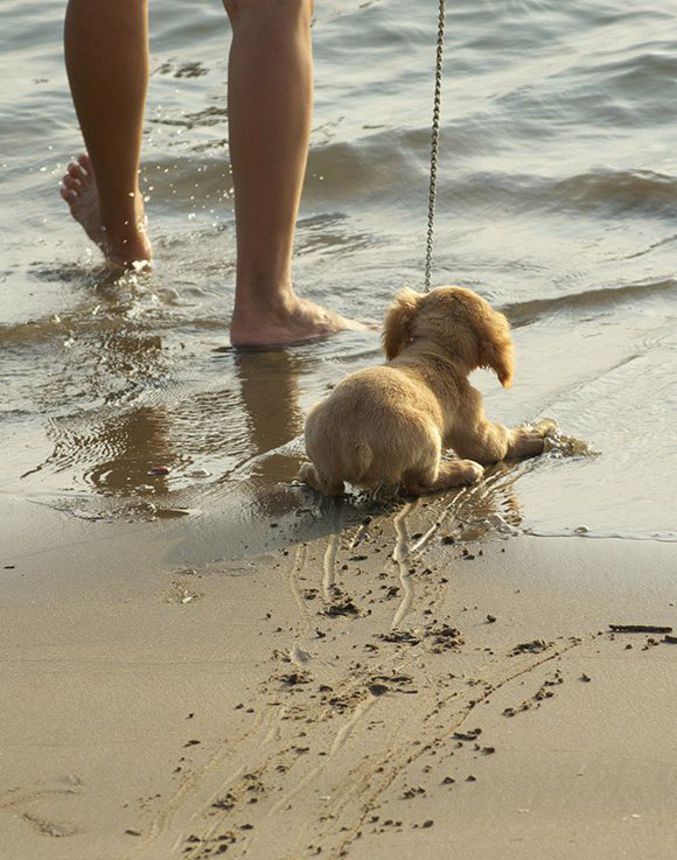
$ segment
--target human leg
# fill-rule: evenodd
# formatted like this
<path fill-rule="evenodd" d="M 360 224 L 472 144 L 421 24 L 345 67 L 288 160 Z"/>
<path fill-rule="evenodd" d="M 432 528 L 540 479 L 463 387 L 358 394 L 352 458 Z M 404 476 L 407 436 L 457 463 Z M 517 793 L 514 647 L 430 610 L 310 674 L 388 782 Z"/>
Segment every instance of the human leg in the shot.
<path fill-rule="evenodd" d="M 237 266 L 235 307 L 231 327 L 231 339 L 234 345 L 275 345 L 325 335 L 342 329 L 363 327 L 296 296 L 292 285 L 291 264 L 295 227 L 306 167 L 312 108 L 312 51 L 310 29 L 313 0 L 223 0 L 234 30 L 230 55 L 228 91 L 230 153 L 234 179 L 237 244 Z"/>
<path fill-rule="evenodd" d="M 68 0 L 64 31 L 66 65 L 73 99 L 88 153 L 71 163 L 63 179 L 61 192 L 75 218 L 112 264 L 126 266 L 151 259 L 151 248 L 145 230 L 145 217 L 142 197 L 138 187 L 138 176 L 143 116 L 148 77 L 147 0 Z"/>

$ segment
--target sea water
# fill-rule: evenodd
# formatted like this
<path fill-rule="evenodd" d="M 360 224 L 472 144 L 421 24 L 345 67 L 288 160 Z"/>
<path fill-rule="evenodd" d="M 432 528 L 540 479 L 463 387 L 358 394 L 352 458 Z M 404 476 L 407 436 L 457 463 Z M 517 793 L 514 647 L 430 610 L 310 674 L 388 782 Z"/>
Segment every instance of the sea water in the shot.
<path fill-rule="evenodd" d="M 0 63 L 4 93 L 0 130 L 2 251 L 0 317 L 0 495 L 62 513 L 64 519 L 149 521 L 155 529 L 181 526 L 185 534 L 220 536 L 221 553 L 243 551 L 282 517 L 315 525 L 328 516 L 326 504 L 295 484 L 304 412 L 347 373 L 382 360 L 378 333 L 350 333 L 281 351 L 247 352 L 228 349 L 236 261 L 225 91 L 230 30 L 220 3 L 151 3 L 151 75 L 144 135 L 142 181 L 156 257 L 153 273 L 111 279 L 57 194 L 67 161 L 83 149 L 63 70 L 61 39 L 62 2 L 6 2 Z M 478 517 L 516 529 L 537 534 L 675 540 L 675 358 L 677 172 L 676 135 L 677 2 L 577 3 L 456 0 L 448 8 L 433 284 L 458 283 L 478 291 L 512 321 L 517 348 L 515 386 L 504 392 L 487 372 L 475 374 L 490 417 L 511 424 L 554 416 L 567 437 L 541 458 L 504 470 L 476 494 Z M 397 289 L 422 288 L 437 2 L 319 0 L 313 26 L 316 90 L 311 149 L 295 248 L 294 275 L 298 293 L 358 319 L 380 319 Z"/>

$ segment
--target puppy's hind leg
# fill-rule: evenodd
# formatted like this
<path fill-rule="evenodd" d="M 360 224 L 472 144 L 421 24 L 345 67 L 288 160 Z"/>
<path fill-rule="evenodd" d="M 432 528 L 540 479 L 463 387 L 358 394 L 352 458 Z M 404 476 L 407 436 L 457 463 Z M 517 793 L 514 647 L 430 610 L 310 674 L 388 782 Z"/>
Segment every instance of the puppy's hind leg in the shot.
<path fill-rule="evenodd" d="M 484 475 L 484 468 L 478 463 L 471 460 L 454 460 L 441 462 L 438 469 L 430 469 L 419 472 L 409 472 L 404 479 L 404 488 L 407 493 L 413 495 L 435 492 L 466 484 L 476 483 Z"/>
<path fill-rule="evenodd" d="M 343 481 L 331 481 L 323 478 L 319 475 L 315 466 L 311 463 L 306 463 L 301 466 L 299 473 L 299 479 L 307 484 L 313 489 L 329 496 L 339 496 L 343 494 L 345 489 Z"/>

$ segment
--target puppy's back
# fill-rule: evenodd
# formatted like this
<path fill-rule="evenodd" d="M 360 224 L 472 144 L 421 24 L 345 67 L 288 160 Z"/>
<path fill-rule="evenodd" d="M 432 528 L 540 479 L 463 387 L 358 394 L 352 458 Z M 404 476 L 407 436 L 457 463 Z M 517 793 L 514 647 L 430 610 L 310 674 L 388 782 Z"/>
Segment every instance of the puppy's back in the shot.
<path fill-rule="evenodd" d="M 441 416 L 439 404 L 430 390 L 418 379 L 393 367 L 383 366 L 359 371 L 343 380 L 329 396 L 312 409 L 306 422 L 306 449 L 320 476 L 329 483 L 344 481 L 369 490 L 381 484 L 397 484 L 408 470 L 416 466 L 422 457 L 439 457 Z"/>

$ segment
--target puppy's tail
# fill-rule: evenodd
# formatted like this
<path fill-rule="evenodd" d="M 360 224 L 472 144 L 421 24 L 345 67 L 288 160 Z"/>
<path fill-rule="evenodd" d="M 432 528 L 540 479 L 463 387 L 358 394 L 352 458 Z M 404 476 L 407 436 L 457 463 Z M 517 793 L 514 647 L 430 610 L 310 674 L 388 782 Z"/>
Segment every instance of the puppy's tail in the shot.
<path fill-rule="evenodd" d="M 374 456 L 371 447 L 365 442 L 359 442 L 354 449 L 353 462 L 354 475 L 353 482 L 359 486 L 360 484 L 368 475 L 374 460 Z"/>

